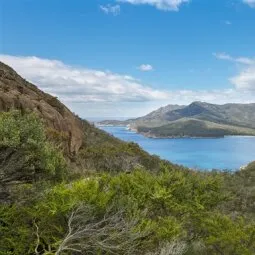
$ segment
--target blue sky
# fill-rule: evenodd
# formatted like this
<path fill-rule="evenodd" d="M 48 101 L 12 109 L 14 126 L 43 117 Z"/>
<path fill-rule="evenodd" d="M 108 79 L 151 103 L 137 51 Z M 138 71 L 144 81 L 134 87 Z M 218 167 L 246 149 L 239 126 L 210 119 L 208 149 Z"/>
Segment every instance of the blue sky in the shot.
<path fill-rule="evenodd" d="M 0 59 L 13 67 L 21 74 L 44 90 L 57 96 L 73 110 L 83 117 L 125 117 L 142 115 L 160 106 L 173 103 L 187 104 L 195 100 L 200 100 L 215 103 L 240 102 L 255 102 L 255 96 L 255 6 L 255 0 L 105 0 L 0 0 Z"/>

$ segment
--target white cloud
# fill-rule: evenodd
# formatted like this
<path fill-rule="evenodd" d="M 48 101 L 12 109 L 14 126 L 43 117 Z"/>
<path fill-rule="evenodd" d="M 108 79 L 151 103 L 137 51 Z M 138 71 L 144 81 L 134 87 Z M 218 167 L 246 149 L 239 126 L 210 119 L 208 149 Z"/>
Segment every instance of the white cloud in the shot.
<path fill-rule="evenodd" d="M 137 68 L 141 71 L 152 71 L 153 69 L 152 65 L 148 64 L 143 64 L 141 65 Z"/>
<path fill-rule="evenodd" d="M 184 104 L 188 104 L 195 101 L 203 101 L 211 103 L 221 104 L 234 102 L 238 103 L 245 103 L 254 102 L 254 94 L 249 91 L 244 91 L 246 90 L 239 91 L 235 89 L 218 89 L 216 90 L 181 90 L 171 91 L 170 93 L 171 103 Z"/>
<path fill-rule="evenodd" d="M 225 53 L 214 53 L 213 55 L 217 58 L 221 60 L 226 60 L 243 65 L 239 74 L 229 79 L 230 80 L 232 84 L 234 84 L 237 89 L 242 90 L 246 90 L 255 91 L 255 58 L 239 57 L 236 58 L 229 55 Z"/>
<path fill-rule="evenodd" d="M 235 58 L 225 53 L 213 53 L 214 56 L 218 59 L 223 60 L 227 60 L 241 64 L 250 65 L 255 65 L 255 58 L 239 57 Z"/>
<path fill-rule="evenodd" d="M 195 101 L 204 101 L 210 103 L 222 104 L 227 103 L 254 103 L 255 91 L 248 91 L 232 89 L 226 89 L 220 90 L 179 90 L 169 91 L 169 98 L 155 101 L 135 102 L 129 103 L 131 102 L 89 102 L 83 105 L 79 104 L 67 103 L 72 110 L 78 114 L 83 117 L 103 117 L 106 119 L 110 119 L 118 117 L 139 117 L 144 115 L 156 109 L 168 104 L 176 104 L 187 105 Z"/>
<path fill-rule="evenodd" d="M 236 58 L 235 61 L 242 64 L 249 65 L 255 65 L 255 59 L 254 58 L 240 57 L 238 58 Z"/>
<path fill-rule="evenodd" d="M 224 60 L 231 60 L 232 61 L 233 60 L 231 56 L 225 53 L 213 53 L 213 54 L 217 59 Z"/>
<path fill-rule="evenodd" d="M 194 101 L 205 101 L 213 103 L 225 103 L 229 102 L 244 103 L 254 102 L 255 94 L 255 90 L 251 90 L 251 84 L 255 85 L 255 70 L 252 65 L 243 73 L 238 76 L 233 78 L 232 83 L 239 89 L 209 90 L 171 90 L 167 91 L 154 89 L 143 84 L 129 75 L 122 75 L 114 73 L 79 67 L 69 66 L 58 60 L 52 60 L 35 57 L 19 57 L 7 55 L 0 55 L 0 60 L 14 68 L 22 76 L 36 85 L 42 90 L 58 97 L 74 111 L 82 117 L 93 117 L 97 116 L 104 117 L 131 117 L 140 116 L 156 108 L 166 104 L 188 104 Z"/>
<path fill-rule="evenodd" d="M 100 10 L 101 10 L 106 14 L 111 14 L 115 16 L 119 15 L 120 13 L 121 8 L 120 5 L 112 5 L 108 4 L 104 6 L 102 5 L 99 6 Z"/>
<path fill-rule="evenodd" d="M 255 91 L 255 65 L 241 71 L 241 73 L 234 77 L 230 78 L 230 81 L 235 85 L 237 89 L 247 90 L 251 90 Z M 255 102 L 255 99 L 254 100 Z"/>
<path fill-rule="evenodd" d="M 248 4 L 251 8 L 255 8 L 255 0 L 243 0 L 243 3 Z"/>
<path fill-rule="evenodd" d="M 92 102 L 133 101 L 141 102 L 155 100 L 160 100 L 168 98 L 169 93 L 159 90 L 153 89 L 148 86 L 142 84 L 133 78 L 127 75 L 122 75 L 109 72 L 100 71 L 86 68 L 81 68 L 69 66 L 60 61 L 44 59 L 36 57 L 18 57 L 6 55 L 0 55 L 0 60 L 14 68 L 19 73 L 28 80 L 39 86 L 42 89 L 47 92 L 57 96 L 64 101 L 75 102 Z"/>
<path fill-rule="evenodd" d="M 232 22 L 228 20 L 226 20 L 225 23 L 227 25 L 232 25 Z"/>
<path fill-rule="evenodd" d="M 153 6 L 160 10 L 171 11 L 178 11 L 180 7 L 182 4 L 190 2 L 192 0 L 115 0 L 119 2 L 131 3 L 129 4 L 140 5 L 145 4 Z"/>

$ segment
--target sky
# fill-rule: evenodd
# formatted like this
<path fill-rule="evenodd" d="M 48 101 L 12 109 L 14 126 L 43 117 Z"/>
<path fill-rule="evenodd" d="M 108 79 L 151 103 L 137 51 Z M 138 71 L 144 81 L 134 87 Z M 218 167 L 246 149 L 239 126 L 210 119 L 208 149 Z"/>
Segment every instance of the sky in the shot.
<path fill-rule="evenodd" d="M 56 96 L 74 112 L 85 118 L 100 117 L 105 118 L 134 117 L 141 116 L 166 104 L 188 104 L 194 101 L 203 101 L 220 104 L 229 103 L 248 103 L 255 102 L 255 0 L 71 0 L 0 0 L 0 60 L 14 68 L 17 72 L 46 92 Z"/>

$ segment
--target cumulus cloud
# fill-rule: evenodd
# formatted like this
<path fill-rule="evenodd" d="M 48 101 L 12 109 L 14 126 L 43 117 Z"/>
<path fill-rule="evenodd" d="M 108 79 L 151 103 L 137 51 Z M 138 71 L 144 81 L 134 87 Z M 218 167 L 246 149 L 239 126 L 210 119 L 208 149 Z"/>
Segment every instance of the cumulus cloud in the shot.
<path fill-rule="evenodd" d="M 4 55 L 0 55 L 0 60 L 14 68 L 22 76 L 36 85 L 44 91 L 56 96 L 78 114 L 83 117 L 105 116 L 110 117 L 124 116 L 131 117 L 140 116 L 156 108 L 166 104 L 188 104 L 194 101 L 205 101 L 213 103 L 225 103 L 232 102 L 247 103 L 254 102 L 255 94 L 255 90 L 251 90 L 251 84 L 255 85 L 255 70 L 253 66 L 249 65 L 249 70 L 240 74 L 239 76 L 233 78 L 232 82 L 239 90 L 235 89 L 211 90 L 170 90 L 166 91 L 158 89 L 154 89 L 142 83 L 129 75 L 124 75 L 81 67 L 69 66 L 58 60 L 52 60 L 35 57 L 28 57 Z"/>
<path fill-rule="evenodd" d="M 119 2 L 123 2 L 132 4 L 136 5 L 140 5 L 145 4 L 153 6 L 160 10 L 169 11 L 178 11 L 180 7 L 182 4 L 190 2 L 192 0 L 116 0 Z"/>
<path fill-rule="evenodd" d="M 227 60 L 236 63 L 241 64 L 241 70 L 239 74 L 229 79 L 230 80 L 232 84 L 234 84 L 237 89 L 242 90 L 248 90 L 255 91 L 255 58 L 239 57 L 236 58 L 229 55 L 225 53 L 214 53 L 215 57 L 221 60 Z"/>
<path fill-rule="evenodd" d="M 116 117 L 124 117 L 128 118 L 133 117 L 139 117 L 144 115 L 156 109 L 168 104 L 174 104 L 187 105 L 195 101 L 204 101 L 210 103 L 222 104 L 229 103 L 254 103 L 255 91 L 250 91 L 231 89 L 221 89 L 216 90 L 175 90 L 169 91 L 169 98 L 155 101 L 135 102 L 129 103 L 131 102 L 89 102 L 82 104 L 78 104 L 67 102 L 67 105 L 75 112 L 81 116 L 85 117 L 96 117 L 94 116 L 104 117 L 104 119 L 116 119 Z"/>
<path fill-rule="evenodd" d="M 0 60 L 14 68 L 19 73 L 28 80 L 34 83 L 47 92 L 59 96 L 63 101 L 78 102 L 82 102 L 89 101 L 94 102 L 131 101 L 144 102 L 142 101 L 160 100 L 168 98 L 169 93 L 159 90 L 153 89 L 148 86 L 142 84 L 130 76 L 117 74 L 103 71 L 69 66 L 60 61 L 54 60 L 44 59 L 36 57 L 19 57 L 7 55 L 0 55 Z"/>
<path fill-rule="evenodd" d="M 238 74 L 237 76 L 230 78 L 230 80 L 236 87 L 238 89 L 252 90 L 255 91 L 255 65 L 245 69 Z"/>
<path fill-rule="evenodd" d="M 182 90 L 170 91 L 171 97 L 171 103 L 178 104 L 188 104 L 195 101 L 204 101 L 206 102 L 220 104 L 237 102 L 235 103 L 245 103 L 254 102 L 254 94 L 249 91 L 244 90 L 240 91 L 239 91 L 235 89 L 219 89 L 215 90 Z"/>
<path fill-rule="evenodd" d="M 255 8 L 255 0 L 243 0 L 243 3 L 248 4 L 251 8 Z"/>
<path fill-rule="evenodd" d="M 120 13 L 121 8 L 120 5 L 114 5 L 108 4 L 104 6 L 102 5 L 99 6 L 100 10 L 104 12 L 106 14 L 111 14 L 115 16 L 119 15 Z"/>
<path fill-rule="evenodd" d="M 152 71 L 153 70 L 153 66 L 149 64 L 143 64 L 141 65 L 137 68 L 141 71 L 146 71 L 144 72 L 148 71 Z"/>

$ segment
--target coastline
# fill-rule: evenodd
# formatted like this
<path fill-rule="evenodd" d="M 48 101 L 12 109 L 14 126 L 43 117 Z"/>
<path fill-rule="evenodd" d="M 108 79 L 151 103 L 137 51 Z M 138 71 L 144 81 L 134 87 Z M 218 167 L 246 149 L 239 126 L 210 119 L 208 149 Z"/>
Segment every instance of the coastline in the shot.
<path fill-rule="evenodd" d="M 147 138 L 154 139 L 184 139 L 182 138 L 191 139 L 221 139 L 227 137 L 255 137 L 255 135 L 233 135 L 215 136 L 190 136 L 186 135 L 182 136 L 181 135 L 175 136 L 158 136 L 153 134 L 142 132 L 138 132 L 137 129 L 133 128 L 132 128 L 128 125 L 122 125 L 104 124 L 97 124 L 96 122 L 96 126 L 100 128 L 101 127 L 121 127 L 125 128 L 130 131 L 134 132 L 143 136 Z"/>

